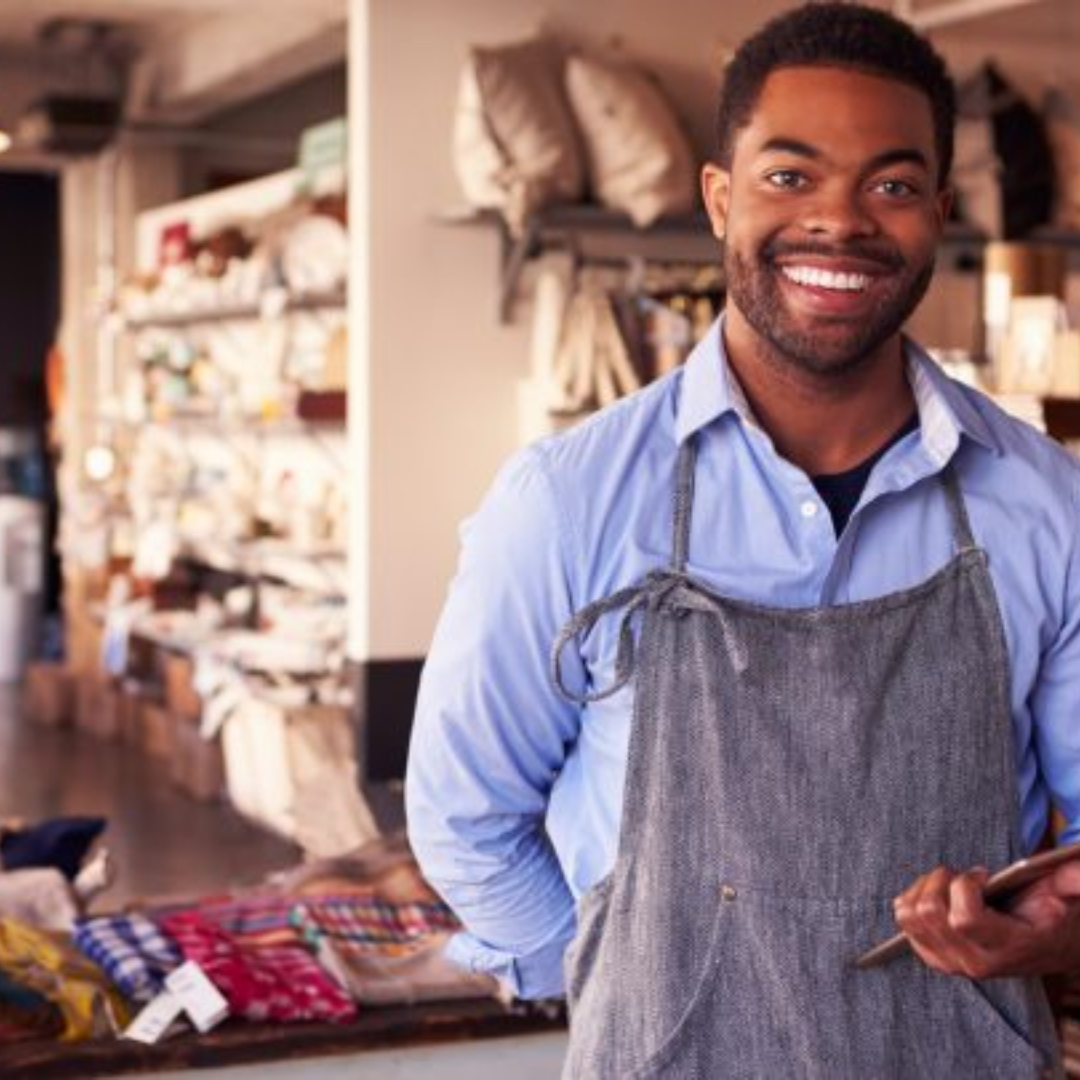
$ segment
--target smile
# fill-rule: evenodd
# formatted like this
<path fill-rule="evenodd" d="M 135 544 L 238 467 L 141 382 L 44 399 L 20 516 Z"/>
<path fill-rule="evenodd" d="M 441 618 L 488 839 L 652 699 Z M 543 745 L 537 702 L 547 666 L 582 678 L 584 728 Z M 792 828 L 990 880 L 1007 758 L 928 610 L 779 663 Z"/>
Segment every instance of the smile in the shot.
<path fill-rule="evenodd" d="M 799 285 L 845 292 L 862 292 L 870 285 L 870 277 L 866 274 L 833 272 L 818 267 L 798 266 L 782 266 L 781 271 L 785 277 Z"/>

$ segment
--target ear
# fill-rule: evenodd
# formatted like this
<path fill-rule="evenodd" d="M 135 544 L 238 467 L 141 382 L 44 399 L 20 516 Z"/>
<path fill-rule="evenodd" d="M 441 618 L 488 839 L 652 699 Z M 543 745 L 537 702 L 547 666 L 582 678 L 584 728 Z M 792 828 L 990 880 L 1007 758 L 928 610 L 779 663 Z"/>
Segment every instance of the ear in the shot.
<path fill-rule="evenodd" d="M 731 190 L 731 172 L 714 162 L 708 162 L 703 166 L 701 174 L 701 186 L 704 205 L 710 219 L 714 236 L 719 240 L 724 240 L 726 233 Z"/>
<path fill-rule="evenodd" d="M 940 190 L 935 197 L 936 205 L 940 228 L 943 229 L 948 221 L 953 205 L 955 194 L 954 189 L 950 187 L 945 187 Z"/>

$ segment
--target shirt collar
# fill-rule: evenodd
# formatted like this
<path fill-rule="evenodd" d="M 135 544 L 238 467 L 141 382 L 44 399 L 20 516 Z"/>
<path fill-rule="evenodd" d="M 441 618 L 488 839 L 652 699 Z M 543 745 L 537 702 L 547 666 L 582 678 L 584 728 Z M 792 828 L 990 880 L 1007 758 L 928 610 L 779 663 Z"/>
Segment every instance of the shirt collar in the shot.
<path fill-rule="evenodd" d="M 1001 444 L 965 392 L 951 380 L 918 344 L 904 337 L 908 376 L 918 408 L 923 445 L 931 456 L 942 466 L 950 459 L 964 435 L 995 454 L 1002 453 Z M 684 365 L 676 417 L 676 438 L 680 444 L 693 434 L 726 414 L 733 414 L 742 421 L 757 426 L 748 402 L 728 361 L 723 341 L 723 319 L 721 315 L 691 352 Z"/>

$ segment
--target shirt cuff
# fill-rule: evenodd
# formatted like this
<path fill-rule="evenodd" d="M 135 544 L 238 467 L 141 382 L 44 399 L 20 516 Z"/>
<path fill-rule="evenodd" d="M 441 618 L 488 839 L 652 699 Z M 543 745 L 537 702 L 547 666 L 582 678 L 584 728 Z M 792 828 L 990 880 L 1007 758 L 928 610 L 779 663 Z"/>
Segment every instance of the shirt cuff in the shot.
<path fill-rule="evenodd" d="M 563 958 L 568 941 L 557 939 L 526 955 L 518 956 L 489 946 L 465 931 L 452 937 L 446 947 L 445 956 L 452 963 L 473 973 L 495 976 L 516 997 L 524 1000 L 550 998 L 564 997 Z"/>

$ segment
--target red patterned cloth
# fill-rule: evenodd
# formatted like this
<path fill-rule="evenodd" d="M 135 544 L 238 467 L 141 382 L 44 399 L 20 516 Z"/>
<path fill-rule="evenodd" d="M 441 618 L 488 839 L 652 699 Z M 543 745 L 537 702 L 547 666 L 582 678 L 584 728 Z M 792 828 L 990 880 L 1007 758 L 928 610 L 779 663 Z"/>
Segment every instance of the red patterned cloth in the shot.
<path fill-rule="evenodd" d="M 176 941 L 186 959 L 197 962 L 226 998 L 232 1013 L 253 1021 L 324 1021 L 345 1022 L 355 1018 L 357 1011 L 354 1003 L 300 944 L 249 944 L 198 912 L 190 911 L 161 919 L 161 928 Z"/>

